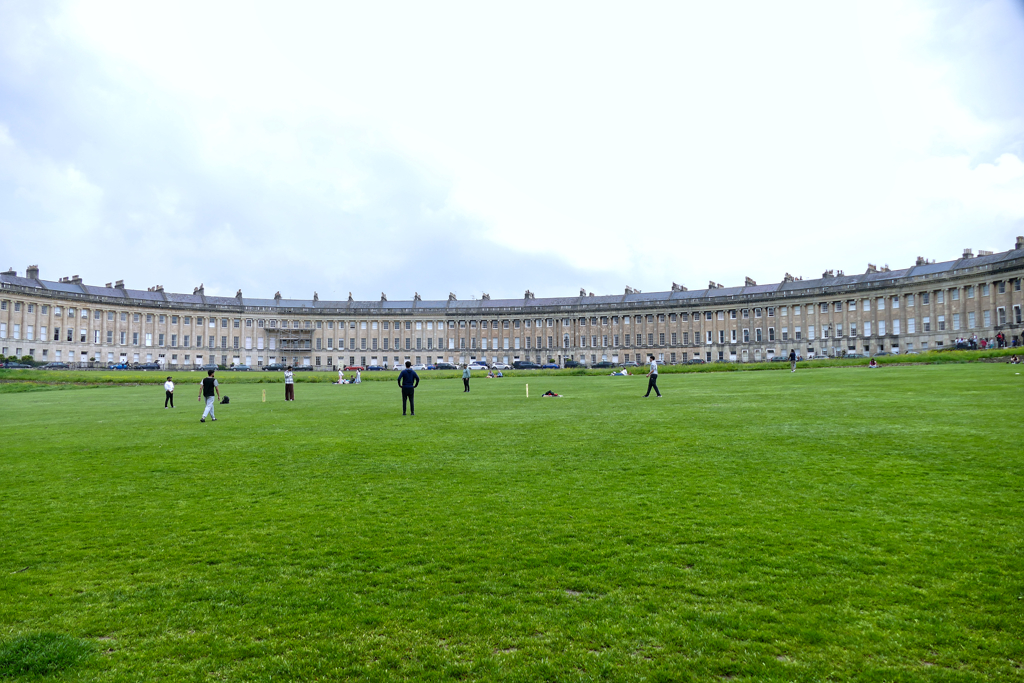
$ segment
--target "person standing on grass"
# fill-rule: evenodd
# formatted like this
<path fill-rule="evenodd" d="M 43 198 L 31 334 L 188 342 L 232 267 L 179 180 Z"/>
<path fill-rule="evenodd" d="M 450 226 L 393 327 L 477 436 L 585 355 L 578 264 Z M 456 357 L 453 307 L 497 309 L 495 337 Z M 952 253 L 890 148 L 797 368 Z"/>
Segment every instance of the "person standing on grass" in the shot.
<path fill-rule="evenodd" d="M 463 370 L 462 378 L 464 385 L 464 393 L 469 392 L 470 390 L 470 380 L 471 374 L 468 363 Z"/>
<path fill-rule="evenodd" d="M 199 400 L 205 397 L 206 401 L 206 407 L 200 421 L 205 423 L 207 414 L 211 415 L 212 421 L 216 421 L 214 409 L 215 403 L 215 397 L 220 398 L 218 381 L 214 378 L 215 370 L 208 370 L 208 376 L 201 381 Z"/>
<path fill-rule="evenodd" d="M 285 401 L 294 401 L 294 383 L 292 366 L 288 365 L 284 373 L 285 389 Z"/>
<path fill-rule="evenodd" d="M 791 349 L 789 356 L 789 360 L 791 364 L 791 372 L 795 372 L 797 360 L 797 357 L 795 349 Z"/>
<path fill-rule="evenodd" d="M 407 401 L 410 414 L 414 416 L 414 389 L 418 386 L 419 378 L 416 372 L 411 369 L 411 361 L 405 361 L 405 368 L 399 375 L 397 380 L 402 392 L 403 416 L 406 415 L 406 405 Z"/>
<path fill-rule="evenodd" d="M 657 386 L 658 370 L 657 363 L 653 354 L 649 354 L 650 368 L 648 375 L 649 381 L 647 392 L 644 397 L 649 397 L 652 388 L 656 393 L 657 397 L 662 397 Z"/>
<path fill-rule="evenodd" d="M 166 380 L 164 385 L 165 391 L 165 409 L 174 407 L 173 398 L 174 384 L 172 380 L 172 377 L 168 376 Z"/>

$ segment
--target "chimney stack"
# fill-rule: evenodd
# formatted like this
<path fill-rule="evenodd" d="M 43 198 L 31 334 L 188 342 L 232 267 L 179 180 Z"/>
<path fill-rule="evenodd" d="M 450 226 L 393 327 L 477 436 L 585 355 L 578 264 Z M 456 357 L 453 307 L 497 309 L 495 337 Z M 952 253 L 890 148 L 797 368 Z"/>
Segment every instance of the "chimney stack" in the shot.
<path fill-rule="evenodd" d="M 745 277 L 745 286 L 756 286 L 757 283 L 751 278 L 749 277 Z"/>
<path fill-rule="evenodd" d="M 26 278 L 31 279 L 38 279 L 39 275 L 39 269 L 38 265 L 30 265 L 26 270 Z"/>
<path fill-rule="evenodd" d="M 1024 248 L 1024 236 L 1016 236 L 1015 250 L 1019 250 Z"/>
<path fill-rule="evenodd" d="M 122 280 L 117 280 L 115 283 L 115 288 L 118 289 L 124 290 L 125 288 L 124 281 Z"/>
<path fill-rule="evenodd" d="M 531 300 L 535 298 L 535 296 L 530 290 L 526 290 L 524 297 L 524 299 Z"/>
<path fill-rule="evenodd" d="M 70 283 L 78 285 L 81 285 L 83 281 L 81 277 L 77 274 L 72 276 Z"/>
<path fill-rule="evenodd" d="M 969 248 L 965 248 L 963 253 L 962 258 L 966 259 L 973 258 L 973 254 L 971 249 Z"/>
<path fill-rule="evenodd" d="M 12 268 L 10 268 L 2 273 L 0 273 L 1 275 L 17 276 L 17 272 Z"/>
<path fill-rule="evenodd" d="M 449 302 L 458 300 L 455 294 L 450 292 L 448 298 Z"/>
<path fill-rule="evenodd" d="M 415 292 L 414 295 L 414 301 L 418 301 L 417 302 L 422 300 L 421 297 L 418 292 Z"/>
<path fill-rule="evenodd" d="M 483 300 L 487 300 L 489 301 L 491 297 L 490 297 L 489 293 L 483 293 L 481 299 Z"/>

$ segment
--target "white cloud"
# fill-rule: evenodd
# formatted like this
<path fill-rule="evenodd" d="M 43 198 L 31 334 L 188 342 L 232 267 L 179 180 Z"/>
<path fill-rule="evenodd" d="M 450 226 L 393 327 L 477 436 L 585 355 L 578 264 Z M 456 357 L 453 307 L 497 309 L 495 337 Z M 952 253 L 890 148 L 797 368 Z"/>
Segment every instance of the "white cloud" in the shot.
<path fill-rule="evenodd" d="M 1017 73 L 1024 18 L 1008 0 L 961 7 L 926 3 L 687 5 L 520 4 L 514 8 L 463 3 L 437 5 L 309 4 L 283 11 L 274 3 L 179 3 L 172 7 L 125 2 L 68 2 L 27 18 L 5 8 L 0 86 L 8 92 L 0 113 L 20 157 L 4 156 L 8 192 L 25 164 L 41 179 L 23 181 L 57 225 L 84 226 L 128 244 L 198 244 L 230 252 L 218 260 L 217 287 L 281 290 L 413 289 L 438 297 L 454 289 L 515 295 L 528 286 L 543 295 L 571 293 L 573 281 L 604 293 L 628 284 L 647 290 L 667 288 L 673 280 L 698 288 L 708 281 L 777 280 L 786 271 L 812 276 L 826 268 L 860 269 L 869 260 L 905 265 L 919 253 L 947 259 L 980 238 L 990 248 L 1006 248 L 1024 218 L 1020 169 L 1024 138 Z M 0 199 L 7 226 L 35 220 L 14 193 Z M 199 266 L 171 260 L 166 274 L 212 283 Z"/>

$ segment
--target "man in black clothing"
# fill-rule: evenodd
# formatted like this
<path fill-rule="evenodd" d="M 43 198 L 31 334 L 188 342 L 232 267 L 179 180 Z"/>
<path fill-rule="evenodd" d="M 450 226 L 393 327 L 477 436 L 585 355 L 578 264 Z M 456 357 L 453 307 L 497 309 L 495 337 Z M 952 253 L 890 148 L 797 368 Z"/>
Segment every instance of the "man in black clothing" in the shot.
<path fill-rule="evenodd" d="M 397 380 L 402 392 L 403 415 L 406 415 L 406 402 L 408 402 L 408 407 L 411 415 L 415 415 L 414 404 L 414 389 L 418 386 L 419 378 L 416 372 L 411 369 L 411 361 L 405 361 L 405 368 L 399 375 Z"/>
<path fill-rule="evenodd" d="M 795 349 L 791 349 L 789 356 L 791 367 L 791 372 L 795 372 L 797 361 L 797 355 Z"/>

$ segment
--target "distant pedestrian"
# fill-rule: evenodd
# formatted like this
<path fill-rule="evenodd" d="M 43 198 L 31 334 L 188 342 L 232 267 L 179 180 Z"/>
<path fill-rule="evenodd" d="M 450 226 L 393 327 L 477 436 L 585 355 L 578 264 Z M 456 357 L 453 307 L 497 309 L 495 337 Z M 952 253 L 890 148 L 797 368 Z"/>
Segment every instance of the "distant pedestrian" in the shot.
<path fill-rule="evenodd" d="M 648 374 L 649 382 L 647 392 L 644 397 L 649 397 L 652 388 L 656 393 L 657 397 L 661 397 L 660 391 L 657 386 L 658 372 L 658 367 L 654 355 L 649 355 L 650 369 Z"/>
<path fill-rule="evenodd" d="M 406 403 L 408 402 L 409 413 L 414 416 L 414 389 L 418 386 L 419 378 L 416 372 L 411 369 L 411 361 L 405 361 L 405 369 L 400 372 L 397 380 L 402 392 L 403 416 L 406 415 Z"/>
<path fill-rule="evenodd" d="M 791 372 L 795 372 L 797 361 L 797 355 L 795 349 L 791 349 L 789 356 L 789 360 L 791 365 Z"/>
<path fill-rule="evenodd" d="M 285 389 L 285 401 L 294 401 L 294 385 L 293 370 L 292 366 L 287 366 L 287 367 L 284 373 Z"/>
<path fill-rule="evenodd" d="M 352 383 L 359 384 L 361 383 L 361 373 L 359 369 L 356 370 L 356 375 Z"/>
<path fill-rule="evenodd" d="M 465 393 L 470 391 L 470 381 L 471 373 L 468 365 L 466 365 L 463 371 L 462 377 L 464 385 L 464 393 Z"/>
<path fill-rule="evenodd" d="M 342 384 L 344 383 L 344 374 L 343 370 L 340 366 L 338 372 L 338 380 L 337 384 L 341 385 Z"/>
<path fill-rule="evenodd" d="M 165 391 L 165 409 L 174 407 L 173 402 L 173 398 L 174 384 L 172 380 L 172 377 L 168 376 L 166 380 L 164 385 Z"/>
<path fill-rule="evenodd" d="M 215 397 L 220 398 L 218 381 L 214 378 L 215 370 L 208 370 L 208 376 L 201 381 L 200 393 L 199 399 L 205 398 L 206 402 L 206 406 L 202 417 L 200 421 L 205 423 L 207 414 L 211 415 L 212 421 L 216 421 L 214 408 L 215 404 Z"/>

